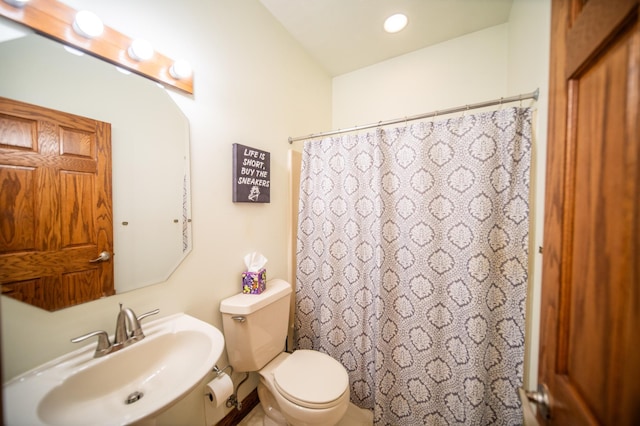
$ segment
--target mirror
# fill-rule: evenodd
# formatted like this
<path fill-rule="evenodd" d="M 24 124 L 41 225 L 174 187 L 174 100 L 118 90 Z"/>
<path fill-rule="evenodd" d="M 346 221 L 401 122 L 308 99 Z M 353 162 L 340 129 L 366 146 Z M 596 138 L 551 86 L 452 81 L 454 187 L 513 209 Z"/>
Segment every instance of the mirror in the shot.
<path fill-rule="evenodd" d="M 189 155 L 189 122 L 166 91 L 155 83 L 137 75 L 120 72 L 112 65 L 87 55 L 79 56 L 68 52 L 63 45 L 33 33 L 0 17 L 0 96 L 111 123 L 112 130 L 114 254 L 115 289 L 119 293 L 165 281 L 191 250 Z"/>

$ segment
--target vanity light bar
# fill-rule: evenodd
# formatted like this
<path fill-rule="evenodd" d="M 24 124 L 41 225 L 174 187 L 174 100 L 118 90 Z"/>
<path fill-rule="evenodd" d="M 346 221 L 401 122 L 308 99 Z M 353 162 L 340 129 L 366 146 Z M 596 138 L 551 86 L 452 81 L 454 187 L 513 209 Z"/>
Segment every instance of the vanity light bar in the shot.
<path fill-rule="evenodd" d="M 74 23 L 79 12 L 61 2 L 38 0 L 32 0 L 29 4 L 28 0 L 1 0 L 0 5 L 0 15 L 23 25 L 81 51 L 85 52 L 130 71 L 167 86 L 170 86 L 193 95 L 193 78 L 190 65 L 188 73 L 181 72 L 184 66 L 170 58 L 152 50 L 152 56 L 148 59 L 135 59 L 129 56 L 128 52 L 133 40 L 127 36 L 104 24 L 102 34 L 93 36 L 91 32 L 82 33 L 76 29 L 80 25 Z"/>

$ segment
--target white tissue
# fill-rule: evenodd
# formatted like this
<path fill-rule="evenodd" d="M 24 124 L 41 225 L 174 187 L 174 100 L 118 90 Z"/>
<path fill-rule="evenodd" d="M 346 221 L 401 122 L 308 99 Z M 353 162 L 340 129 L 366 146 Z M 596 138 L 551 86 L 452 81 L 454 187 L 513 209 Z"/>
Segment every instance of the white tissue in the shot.
<path fill-rule="evenodd" d="M 234 392 L 234 387 L 231 378 L 227 374 L 223 373 L 218 376 L 205 385 L 205 393 L 208 397 L 210 402 L 216 407 L 220 407 Z"/>
<path fill-rule="evenodd" d="M 244 256 L 244 261 L 248 272 L 259 272 L 266 264 L 268 260 L 265 256 L 258 252 L 253 252 L 248 254 Z"/>

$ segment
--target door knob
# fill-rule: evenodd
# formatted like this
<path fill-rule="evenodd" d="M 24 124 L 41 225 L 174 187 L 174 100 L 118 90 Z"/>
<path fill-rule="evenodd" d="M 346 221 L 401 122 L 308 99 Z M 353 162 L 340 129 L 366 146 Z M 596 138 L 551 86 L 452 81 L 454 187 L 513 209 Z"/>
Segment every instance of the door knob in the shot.
<path fill-rule="evenodd" d="M 111 256 L 109 252 L 107 251 L 102 251 L 96 259 L 93 259 L 88 262 L 93 263 L 104 262 L 110 260 Z"/>
<path fill-rule="evenodd" d="M 535 414 L 534 414 L 531 403 L 536 404 L 541 415 L 545 419 L 550 419 L 551 415 L 551 397 L 548 388 L 545 384 L 539 384 L 537 390 L 538 391 L 528 391 L 521 387 L 518 388 L 518 392 L 520 397 L 525 425 L 538 425 Z"/>

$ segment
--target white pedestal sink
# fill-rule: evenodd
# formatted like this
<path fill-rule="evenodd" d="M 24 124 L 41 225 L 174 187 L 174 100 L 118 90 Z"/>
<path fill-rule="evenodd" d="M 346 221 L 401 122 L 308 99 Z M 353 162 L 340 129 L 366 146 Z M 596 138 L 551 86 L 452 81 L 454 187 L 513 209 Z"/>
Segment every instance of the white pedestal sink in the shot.
<path fill-rule="evenodd" d="M 143 324 L 144 339 L 121 350 L 100 358 L 93 358 L 96 342 L 46 363 L 15 378 L 5 384 L 3 389 L 5 418 L 8 426 L 62 425 L 67 426 L 92 424 L 101 425 L 124 425 L 152 417 L 190 392 L 210 372 L 222 353 L 224 346 L 223 334 L 216 328 L 187 314 L 177 314 Z"/>

